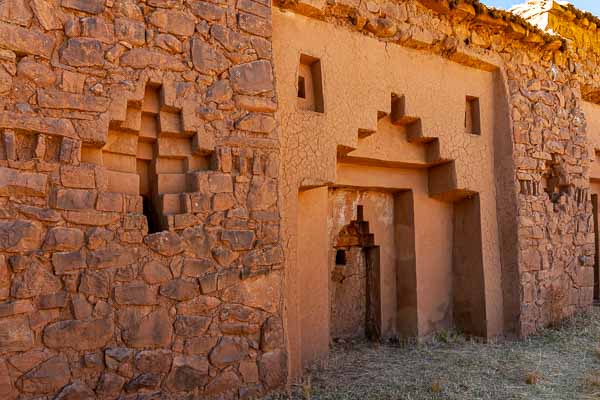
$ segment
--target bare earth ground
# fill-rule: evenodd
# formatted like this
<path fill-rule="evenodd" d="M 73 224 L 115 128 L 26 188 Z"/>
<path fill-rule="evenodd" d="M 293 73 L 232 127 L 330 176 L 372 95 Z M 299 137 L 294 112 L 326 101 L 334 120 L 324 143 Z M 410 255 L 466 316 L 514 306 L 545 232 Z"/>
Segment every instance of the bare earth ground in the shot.
<path fill-rule="evenodd" d="M 425 344 L 387 345 L 376 346 L 372 344 L 362 343 L 335 347 L 326 365 L 309 372 L 310 376 L 303 384 L 295 385 L 287 392 L 270 396 L 271 400 L 295 399 L 360 400 L 471 399 L 555 399 L 559 400 L 582 399 L 600 399 L 600 357 L 596 350 L 600 334 L 600 308 L 596 307 L 589 314 L 576 317 L 564 323 L 560 328 L 545 330 L 539 335 L 520 342 L 478 343 L 450 333 L 442 334 Z"/>

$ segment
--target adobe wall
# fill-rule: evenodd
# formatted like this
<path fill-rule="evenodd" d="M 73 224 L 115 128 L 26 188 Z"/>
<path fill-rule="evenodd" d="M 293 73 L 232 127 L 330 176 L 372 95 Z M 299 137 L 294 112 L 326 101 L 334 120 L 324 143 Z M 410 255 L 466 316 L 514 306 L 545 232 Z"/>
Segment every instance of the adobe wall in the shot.
<path fill-rule="evenodd" d="M 318 186 L 332 186 L 393 191 L 412 189 L 415 197 L 416 252 L 418 265 L 414 267 L 413 301 L 396 290 L 395 269 L 390 267 L 382 279 L 382 300 L 388 303 L 382 310 L 383 331 L 389 335 L 426 335 L 451 326 L 452 304 L 452 201 L 480 192 L 482 208 L 481 231 L 485 238 L 482 254 L 485 271 L 481 278 L 488 288 L 481 301 L 487 305 L 489 316 L 484 330 L 486 335 L 494 336 L 502 333 L 503 318 L 495 186 L 494 181 L 494 131 L 504 128 L 496 123 L 498 103 L 504 98 L 495 94 L 498 76 L 491 72 L 467 67 L 429 54 L 385 43 L 345 28 L 292 13 L 275 10 L 274 15 L 274 55 L 280 105 L 276 116 L 280 124 L 283 221 L 286 261 L 287 318 L 291 368 L 295 371 L 313 360 L 298 338 L 314 336 L 329 329 L 326 317 L 302 327 L 303 314 L 310 309 L 295 293 L 310 292 L 310 305 L 320 301 L 320 308 L 328 308 L 327 286 L 319 285 L 319 291 L 314 291 L 314 268 L 309 283 L 301 281 L 306 255 L 298 251 L 297 226 L 306 215 L 297 195 Z M 324 113 L 308 109 L 298 101 L 297 75 L 301 69 L 303 55 L 321 62 Z M 465 99 L 469 95 L 480 99 L 481 136 L 464 132 Z M 420 138 L 409 138 L 411 127 L 391 121 L 393 113 L 392 94 L 402 96 L 406 103 L 405 115 L 407 120 L 420 122 Z M 396 323 L 398 301 L 407 303 L 402 312 L 408 322 Z M 325 271 L 320 270 L 322 282 L 330 280 Z M 398 252 L 400 248 L 392 246 L 384 251 Z M 418 308 L 418 315 L 410 316 Z M 436 208 L 444 211 L 437 215 Z"/>
<path fill-rule="evenodd" d="M 271 3 L 250 1 L 114 0 L 9 0 L 0 3 L 0 399 L 78 398 L 121 399 L 194 398 L 252 398 L 286 381 L 286 358 L 282 322 L 282 252 L 279 244 L 278 175 L 278 147 L 273 114 L 276 106 L 271 57 Z M 149 234 L 142 195 L 148 190 L 158 232 Z"/>

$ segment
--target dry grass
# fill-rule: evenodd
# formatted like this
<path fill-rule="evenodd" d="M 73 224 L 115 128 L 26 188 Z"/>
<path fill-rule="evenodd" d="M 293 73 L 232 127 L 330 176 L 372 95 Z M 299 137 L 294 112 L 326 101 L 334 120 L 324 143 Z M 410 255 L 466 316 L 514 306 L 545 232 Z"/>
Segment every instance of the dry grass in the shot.
<path fill-rule="evenodd" d="M 589 314 L 573 318 L 556 329 L 548 329 L 535 336 L 521 342 L 479 343 L 448 332 L 442 334 L 425 344 L 383 345 L 379 347 L 364 343 L 334 349 L 326 366 L 310 372 L 303 384 L 294 386 L 289 392 L 269 396 L 273 400 L 293 399 L 312 400 L 399 400 L 444 399 L 461 400 L 480 399 L 515 400 L 528 399 L 543 400 L 600 399 L 600 357 L 596 350 L 600 336 L 600 310 L 596 309 Z"/>

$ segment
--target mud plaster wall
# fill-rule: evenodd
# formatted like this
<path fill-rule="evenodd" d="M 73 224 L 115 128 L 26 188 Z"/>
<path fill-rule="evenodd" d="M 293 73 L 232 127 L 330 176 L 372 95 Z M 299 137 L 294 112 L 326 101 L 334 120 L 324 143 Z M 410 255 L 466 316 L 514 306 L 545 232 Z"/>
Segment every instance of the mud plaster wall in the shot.
<path fill-rule="evenodd" d="M 145 2 L 122 0 L 11 0 L 0 3 L 0 309 L 0 399 L 78 398 L 121 399 L 180 398 L 250 398 L 285 382 L 286 366 L 281 316 L 282 252 L 279 243 L 279 213 L 277 205 L 278 148 L 273 113 L 276 107 L 270 45 L 270 2 L 238 1 L 149 0 Z M 116 139 L 123 130 L 133 138 L 133 149 L 116 153 L 134 154 L 146 86 L 159 90 L 154 113 L 166 112 L 159 125 L 158 141 L 188 143 L 165 157 L 188 167 L 179 178 L 191 183 L 170 195 L 183 203 L 170 212 L 160 209 L 171 230 L 149 235 L 136 179 L 115 180 L 102 159 L 110 129 Z M 198 153 L 211 161 L 200 168 L 190 160 Z M 137 178 L 133 169 L 127 178 Z"/>
<path fill-rule="evenodd" d="M 274 11 L 274 54 L 280 104 L 278 115 L 282 145 L 282 188 L 284 211 L 284 236 L 286 241 L 287 289 L 292 291 L 297 282 L 294 262 L 304 256 L 296 253 L 295 224 L 298 188 L 341 183 L 335 167 L 339 148 L 346 150 L 346 162 L 395 168 L 421 168 L 426 183 L 418 189 L 429 194 L 426 168 L 432 165 L 427 158 L 427 149 L 421 144 L 408 141 L 405 128 L 392 125 L 389 118 L 378 119 L 378 111 L 390 113 L 392 93 L 405 95 L 408 115 L 420 118 L 425 136 L 439 139 L 439 159 L 454 160 L 456 180 L 455 186 L 447 179 L 446 191 L 474 190 L 482 195 L 482 231 L 484 235 L 487 295 L 486 303 L 490 309 L 488 324 L 490 335 L 502 333 L 502 307 L 499 253 L 497 236 L 495 190 L 493 177 L 494 99 L 493 93 L 495 76 L 491 73 L 462 66 L 425 53 L 385 44 L 375 39 L 289 12 Z M 320 59 L 323 78 L 324 114 L 298 109 L 296 80 L 301 53 Z M 419 334 L 429 334 L 443 317 L 437 316 L 448 296 L 431 296 L 433 284 L 448 288 L 449 280 L 442 282 L 444 274 L 435 274 L 437 264 L 429 264 L 431 271 L 420 269 L 419 310 L 423 312 L 417 325 Z M 465 99 L 467 95 L 479 97 L 481 104 L 482 136 L 470 135 L 464 132 Z M 377 184 L 377 177 L 386 175 L 387 171 L 382 171 L 359 184 L 350 178 L 343 183 L 349 186 L 364 187 L 411 188 L 392 181 Z M 426 217 L 417 223 L 418 240 L 429 243 L 432 254 L 442 254 L 426 237 L 427 226 L 438 227 L 437 222 Z M 301 345 L 294 339 L 299 328 L 292 316 L 288 316 L 288 337 L 291 348 Z M 301 304 L 294 304 L 294 296 L 289 294 L 288 313 L 302 313 Z M 440 239 L 443 244 L 452 242 L 452 230 Z M 359 140 L 358 130 L 376 132 Z M 392 288 L 387 296 L 383 296 L 388 302 L 395 297 Z M 448 80 L 447 75 L 457 79 Z M 327 37 L 327 41 L 317 39 Z"/>

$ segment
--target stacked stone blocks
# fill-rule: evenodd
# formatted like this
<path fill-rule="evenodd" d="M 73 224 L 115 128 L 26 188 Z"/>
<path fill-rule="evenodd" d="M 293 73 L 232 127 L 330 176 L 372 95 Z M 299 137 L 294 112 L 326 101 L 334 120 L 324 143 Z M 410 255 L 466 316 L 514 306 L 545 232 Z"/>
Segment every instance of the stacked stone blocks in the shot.
<path fill-rule="evenodd" d="M 11 0 L 0 4 L 0 228 L 0 399 L 61 398 L 135 399 L 166 398 L 251 398 L 283 383 L 286 369 L 281 312 L 281 286 L 277 179 L 278 159 L 273 115 L 276 108 L 270 49 L 270 3 L 249 1 L 149 0 L 145 2 L 126 0 Z M 161 218 L 160 232 L 149 234 L 140 188 L 137 159 L 155 164 L 154 184 L 161 199 L 156 208 Z M 160 131 L 157 137 L 143 138 L 146 113 Z M 180 176 L 162 178 L 163 167 L 169 176 L 175 165 Z M 143 103 L 149 90 L 151 103 Z"/>

